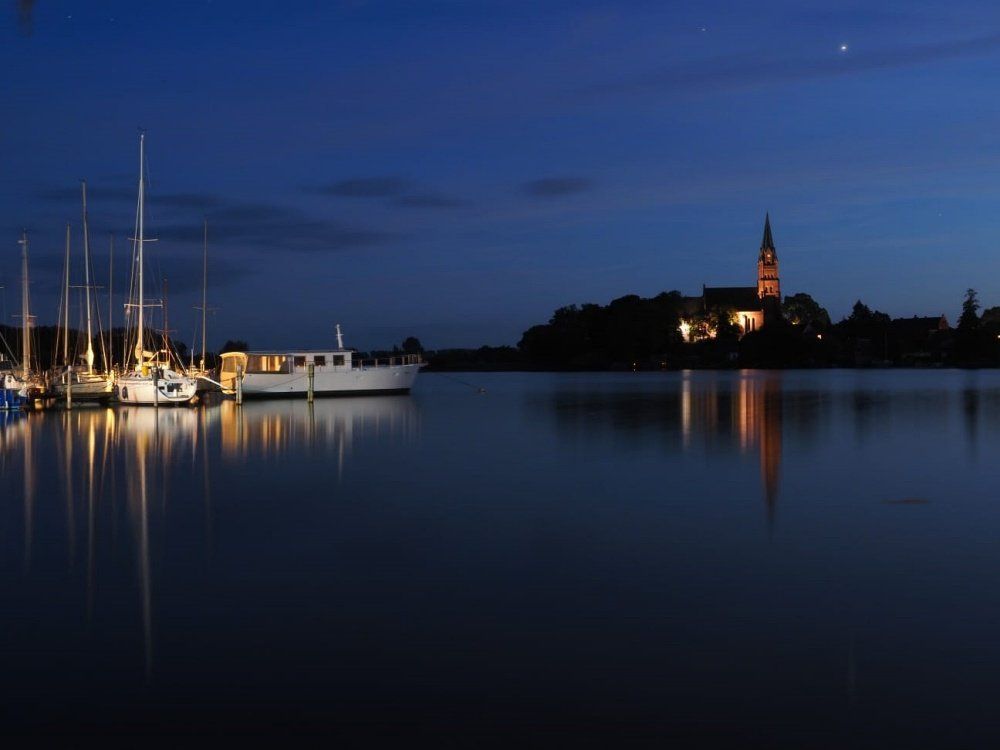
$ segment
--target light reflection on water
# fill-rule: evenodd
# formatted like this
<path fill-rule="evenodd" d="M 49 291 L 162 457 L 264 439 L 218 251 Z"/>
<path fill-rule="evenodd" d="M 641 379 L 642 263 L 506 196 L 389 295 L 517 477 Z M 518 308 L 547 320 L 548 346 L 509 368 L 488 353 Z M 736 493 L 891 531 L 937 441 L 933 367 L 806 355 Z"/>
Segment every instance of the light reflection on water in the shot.
<path fill-rule="evenodd" d="M 341 481 L 354 439 L 412 440 L 419 428 L 418 413 L 411 398 L 328 400 L 312 406 L 302 403 L 249 403 L 241 408 L 229 401 L 199 409 L 123 407 L 115 409 L 92 408 L 6 416 L 0 426 L 0 464 L 6 483 L 6 499 L 21 495 L 23 524 L 21 536 L 23 575 L 28 581 L 35 575 L 36 537 L 43 536 L 47 547 L 60 540 L 65 543 L 66 576 L 71 578 L 81 561 L 85 566 L 86 621 L 92 618 L 99 575 L 97 546 L 106 533 L 117 536 L 121 524 L 127 529 L 142 639 L 143 675 L 147 682 L 154 673 L 154 575 L 151 560 L 151 526 L 164 525 L 171 503 L 183 504 L 185 513 L 200 505 L 204 508 L 204 546 L 211 545 L 213 460 L 224 469 L 235 464 L 319 453 L 332 458 Z M 64 517 L 58 527 L 35 528 L 40 503 L 51 520 L 56 507 L 61 504 Z M 85 536 L 85 551 L 78 550 L 78 536 Z"/>
<path fill-rule="evenodd" d="M 0 590 L 5 606 L 0 670 L 19 691 L 0 716 L 27 730 L 48 728 L 55 719 L 104 732 L 126 711 L 138 725 L 172 733 L 177 716 L 198 730 L 275 730 L 293 719 L 309 729 L 363 734 L 389 725 L 480 736 L 494 732 L 616 733 L 624 723 L 658 738 L 761 739 L 792 744 L 820 728 L 835 742 L 945 736 L 958 724 L 975 741 L 991 735 L 977 697 L 1000 690 L 1000 654 L 991 635 L 1000 623 L 1000 554 L 996 547 L 1000 375 L 982 372 L 788 372 L 639 375 L 482 375 L 485 395 L 428 374 L 412 397 L 222 404 L 194 409 L 91 409 L 0 417 Z"/>

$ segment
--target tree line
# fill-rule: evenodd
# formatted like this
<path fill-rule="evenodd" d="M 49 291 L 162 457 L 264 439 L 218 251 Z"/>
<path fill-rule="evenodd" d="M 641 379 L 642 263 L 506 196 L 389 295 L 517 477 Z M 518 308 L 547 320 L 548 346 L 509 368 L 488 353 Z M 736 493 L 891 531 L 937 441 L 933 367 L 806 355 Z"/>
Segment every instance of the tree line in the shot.
<path fill-rule="evenodd" d="M 548 321 L 525 330 L 517 346 L 429 351 L 425 356 L 433 369 L 649 370 L 654 369 L 739 367 L 1000 366 L 1000 306 L 981 311 L 976 291 L 971 289 L 966 294 L 955 328 L 939 316 L 896 319 L 857 300 L 848 316 L 833 324 L 828 312 L 807 293 L 786 296 L 781 303 L 781 319 L 770 321 L 763 328 L 745 335 L 735 323 L 734 310 L 716 308 L 692 310 L 691 300 L 674 290 L 648 298 L 628 294 L 603 305 L 588 303 L 557 308 Z M 681 323 L 695 335 L 685 338 Z"/>

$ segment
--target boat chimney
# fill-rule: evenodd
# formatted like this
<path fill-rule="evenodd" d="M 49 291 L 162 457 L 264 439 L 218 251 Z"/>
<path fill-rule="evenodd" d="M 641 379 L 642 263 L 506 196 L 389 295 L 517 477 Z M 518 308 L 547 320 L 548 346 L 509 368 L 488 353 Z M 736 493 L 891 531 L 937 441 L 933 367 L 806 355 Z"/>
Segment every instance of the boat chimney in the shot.
<path fill-rule="evenodd" d="M 339 322 L 336 326 L 336 330 L 337 346 L 340 350 L 344 349 L 342 333 L 341 328 Z"/>

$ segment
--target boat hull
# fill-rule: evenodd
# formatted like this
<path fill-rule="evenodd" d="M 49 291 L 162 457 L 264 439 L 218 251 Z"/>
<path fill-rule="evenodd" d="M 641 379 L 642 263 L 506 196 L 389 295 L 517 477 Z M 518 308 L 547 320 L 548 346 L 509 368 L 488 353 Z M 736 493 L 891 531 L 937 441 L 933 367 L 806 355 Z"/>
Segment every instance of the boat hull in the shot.
<path fill-rule="evenodd" d="M 172 404 L 188 404 L 197 396 L 197 380 L 171 373 L 155 381 L 149 376 L 127 376 L 119 377 L 116 383 L 115 392 L 118 401 L 124 404 L 162 406 Z"/>
<path fill-rule="evenodd" d="M 26 408 L 31 404 L 35 389 L 32 385 L 10 374 L 0 375 L 0 411 L 14 411 Z"/>
<path fill-rule="evenodd" d="M 108 401 L 114 396 L 114 387 L 112 382 L 103 379 L 86 382 L 72 383 L 72 399 L 76 401 Z M 51 393 L 57 398 L 66 398 L 66 385 L 60 381 L 51 386 Z"/>
<path fill-rule="evenodd" d="M 15 390 L 4 388 L 0 388 L 0 411 L 16 411 L 25 408 L 28 404 L 28 399 Z"/>
<path fill-rule="evenodd" d="M 318 397 L 400 394 L 410 392 L 420 367 L 417 363 L 405 365 L 350 369 L 330 372 L 315 372 L 313 394 Z M 271 374 L 249 373 L 243 376 L 242 389 L 244 398 L 268 398 L 306 396 L 308 392 L 308 377 L 297 374 Z"/>

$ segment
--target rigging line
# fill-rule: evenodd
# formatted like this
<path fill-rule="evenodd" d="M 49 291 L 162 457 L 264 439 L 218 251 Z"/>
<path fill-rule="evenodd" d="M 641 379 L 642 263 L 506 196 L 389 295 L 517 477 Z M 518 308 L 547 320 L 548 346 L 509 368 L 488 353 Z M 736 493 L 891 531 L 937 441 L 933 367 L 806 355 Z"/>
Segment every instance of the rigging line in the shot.
<path fill-rule="evenodd" d="M 487 393 L 487 389 L 484 387 L 476 385 L 467 381 L 462 380 L 453 376 L 450 376 L 444 373 L 432 371 L 427 374 L 437 375 L 475 389 L 476 389 L 478 393 L 483 394 Z"/>

